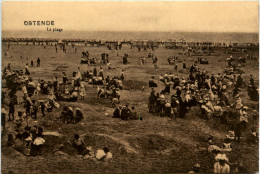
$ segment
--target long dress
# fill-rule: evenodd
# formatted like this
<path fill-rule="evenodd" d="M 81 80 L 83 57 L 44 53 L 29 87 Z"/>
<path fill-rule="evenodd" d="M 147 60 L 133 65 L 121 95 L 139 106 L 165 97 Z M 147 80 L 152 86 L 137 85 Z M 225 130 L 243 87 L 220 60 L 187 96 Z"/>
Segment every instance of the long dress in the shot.
<path fill-rule="evenodd" d="M 79 89 L 80 93 L 80 96 L 83 97 L 86 95 L 86 91 L 84 87 L 80 87 Z"/>

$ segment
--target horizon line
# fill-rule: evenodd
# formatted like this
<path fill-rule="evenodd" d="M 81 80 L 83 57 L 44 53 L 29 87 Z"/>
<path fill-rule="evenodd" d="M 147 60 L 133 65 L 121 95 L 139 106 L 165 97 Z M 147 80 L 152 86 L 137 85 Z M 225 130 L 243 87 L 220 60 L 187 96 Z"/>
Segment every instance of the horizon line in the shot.
<path fill-rule="evenodd" d="M 115 30 L 63 30 L 63 32 L 134 32 L 132 33 L 137 32 L 156 32 L 169 33 L 167 32 L 174 33 L 182 32 L 191 33 L 246 33 L 255 34 L 259 34 L 259 30 L 258 32 L 237 31 L 193 31 L 183 30 L 167 31 L 155 31 L 143 30 L 137 31 L 123 30 L 119 31 Z M 17 32 L 21 31 L 36 32 L 45 32 L 47 31 L 37 30 L 28 30 L 22 29 L 24 30 L 7 29 L 2 29 L 2 32 Z"/>

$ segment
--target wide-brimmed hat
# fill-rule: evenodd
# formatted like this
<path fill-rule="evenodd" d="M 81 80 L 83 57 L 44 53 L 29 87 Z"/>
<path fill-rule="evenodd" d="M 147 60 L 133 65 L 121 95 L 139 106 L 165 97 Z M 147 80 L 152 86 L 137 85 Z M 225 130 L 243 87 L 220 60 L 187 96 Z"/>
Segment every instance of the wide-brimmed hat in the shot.
<path fill-rule="evenodd" d="M 197 163 L 193 165 L 193 169 L 198 169 L 196 170 L 200 169 L 200 165 L 201 164 Z"/>
<path fill-rule="evenodd" d="M 247 110 L 249 108 L 247 106 L 243 106 L 242 108 L 243 110 Z"/>
<path fill-rule="evenodd" d="M 6 112 L 5 108 L 2 108 L 1 111 L 2 113 L 6 113 Z"/>
<path fill-rule="evenodd" d="M 171 105 L 168 101 L 165 105 L 165 107 L 171 107 Z"/>

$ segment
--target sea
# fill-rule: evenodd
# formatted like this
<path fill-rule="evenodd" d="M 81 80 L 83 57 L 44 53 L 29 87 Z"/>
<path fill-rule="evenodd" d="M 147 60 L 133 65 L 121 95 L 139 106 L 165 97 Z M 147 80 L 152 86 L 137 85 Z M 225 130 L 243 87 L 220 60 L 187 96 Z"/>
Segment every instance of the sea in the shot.
<path fill-rule="evenodd" d="M 112 31 L 65 31 L 60 32 L 44 31 L 28 31 L 30 30 L 17 31 L 2 31 L 2 37 L 9 38 L 44 38 L 67 39 L 78 39 L 97 40 L 116 41 L 142 40 L 163 41 L 167 41 L 172 40 L 170 41 L 195 42 L 211 42 L 232 43 L 259 43 L 259 33 L 241 33 L 219 32 L 152 32 L 142 31 L 130 32 L 122 31 L 118 32 Z"/>

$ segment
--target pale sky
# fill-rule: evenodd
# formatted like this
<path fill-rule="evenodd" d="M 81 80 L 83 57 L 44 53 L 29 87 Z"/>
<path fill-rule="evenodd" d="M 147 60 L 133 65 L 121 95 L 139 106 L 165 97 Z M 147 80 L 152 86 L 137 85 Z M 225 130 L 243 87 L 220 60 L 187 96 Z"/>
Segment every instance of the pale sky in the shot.
<path fill-rule="evenodd" d="M 171 2 L 167 1 L 163 2 L 149 2 L 145 1 L 139 2 L 122 2 L 118 1 L 108 2 L 84 2 L 80 1 L 74 2 L 45 2 L 41 1 L 35 2 L 20 2 L 11 1 L 2 3 L 2 30 L 46 30 L 46 26 L 24 26 L 24 21 L 45 20 L 55 20 L 55 27 L 65 30 L 109 31 L 183 31 L 206 32 L 258 32 L 259 21 L 258 18 L 258 1 L 251 1 L 243 2 L 239 1 L 219 2 Z"/>

